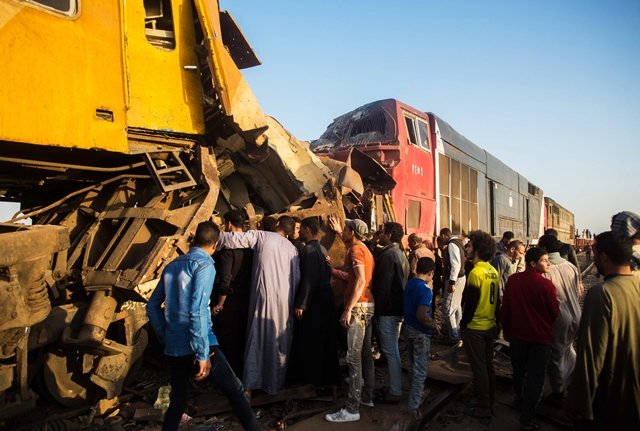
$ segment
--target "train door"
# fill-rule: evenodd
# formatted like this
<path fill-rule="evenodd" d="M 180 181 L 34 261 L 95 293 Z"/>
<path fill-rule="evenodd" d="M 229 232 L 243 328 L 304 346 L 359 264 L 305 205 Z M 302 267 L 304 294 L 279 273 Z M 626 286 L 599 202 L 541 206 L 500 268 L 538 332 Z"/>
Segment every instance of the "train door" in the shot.
<path fill-rule="evenodd" d="M 193 134 L 203 134 L 204 129 L 202 85 L 199 71 L 192 2 L 181 0 L 151 0 L 142 2 L 128 2 L 124 10 L 126 15 L 124 19 L 126 84 L 128 99 L 127 123 L 130 127 L 154 130 L 163 130 Z"/>

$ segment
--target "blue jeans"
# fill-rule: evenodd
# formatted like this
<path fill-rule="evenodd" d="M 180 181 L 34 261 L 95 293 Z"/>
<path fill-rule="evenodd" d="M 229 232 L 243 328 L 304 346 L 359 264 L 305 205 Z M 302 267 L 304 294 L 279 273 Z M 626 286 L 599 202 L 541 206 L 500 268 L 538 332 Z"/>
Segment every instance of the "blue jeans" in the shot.
<path fill-rule="evenodd" d="M 234 373 L 221 350 L 216 346 L 211 346 L 214 354 L 211 358 L 211 369 L 209 377 L 228 399 L 232 408 L 245 430 L 258 431 L 262 429 L 258 423 L 244 392 L 242 384 Z M 172 431 L 177 430 L 181 418 L 186 409 L 187 405 L 190 383 L 196 372 L 195 355 L 191 355 L 175 357 L 167 355 L 169 368 L 171 389 L 170 404 L 165 416 L 162 428 L 163 431 Z"/>
<path fill-rule="evenodd" d="M 403 317 L 399 316 L 376 316 L 376 320 L 378 331 L 380 346 L 387 360 L 388 374 L 388 380 L 389 394 L 393 396 L 401 396 L 402 392 L 401 378 L 402 376 L 401 362 L 398 344 Z"/>
<path fill-rule="evenodd" d="M 457 342 L 460 338 L 460 329 L 459 325 L 462 317 L 462 297 L 466 282 L 466 277 L 458 278 L 454 286 L 455 292 L 449 292 L 449 286 L 445 284 L 443 291 L 443 298 L 442 302 L 443 306 L 443 314 L 446 331 L 450 342 Z"/>
<path fill-rule="evenodd" d="M 404 334 L 408 349 L 409 369 L 411 382 L 408 400 L 408 410 L 415 411 L 421 406 L 424 386 L 426 380 L 430 349 L 430 345 L 431 335 L 424 333 L 406 324 L 403 327 Z"/>
<path fill-rule="evenodd" d="M 350 325 L 347 332 L 347 356 L 346 358 L 349 369 L 349 387 L 346 405 L 347 410 L 352 413 L 359 412 L 360 400 L 370 401 L 373 399 L 374 381 L 375 380 L 373 358 L 371 347 L 372 329 L 372 319 L 374 312 L 374 307 L 373 303 L 358 303 L 352 310 Z"/>
<path fill-rule="evenodd" d="M 534 344 L 517 340 L 510 341 L 511 358 L 513 374 L 514 389 L 517 397 L 521 400 L 521 414 L 520 421 L 522 425 L 528 425 L 534 420 L 536 408 L 540 400 L 542 394 L 545 378 L 545 371 L 550 355 L 551 349 L 549 345 Z"/>

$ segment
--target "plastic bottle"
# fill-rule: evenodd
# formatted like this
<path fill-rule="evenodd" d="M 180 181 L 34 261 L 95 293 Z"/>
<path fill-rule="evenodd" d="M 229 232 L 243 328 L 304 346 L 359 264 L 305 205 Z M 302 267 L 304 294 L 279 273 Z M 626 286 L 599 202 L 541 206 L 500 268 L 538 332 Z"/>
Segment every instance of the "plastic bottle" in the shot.
<path fill-rule="evenodd" d="M 156 400 L 154 404 L 154 408 L 162 410 L 163 414 L 165 413 L 169 406 L 170 402 L 171 386 L 169 385 L 159 387 L 158 391 L 158 395 Z"/>

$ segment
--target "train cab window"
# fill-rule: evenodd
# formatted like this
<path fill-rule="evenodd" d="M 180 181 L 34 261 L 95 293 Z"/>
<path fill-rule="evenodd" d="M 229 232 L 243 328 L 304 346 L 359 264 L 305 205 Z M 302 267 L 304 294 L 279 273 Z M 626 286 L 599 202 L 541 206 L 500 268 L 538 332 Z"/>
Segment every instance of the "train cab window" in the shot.
<path fill-rule="evenodd" d="M 405 121 L 409 142 L 413 145 L 418 146 L 425 150 L 430 151 L 428 128 L 428 126 L 426 122 L 418 118 L 415 118 L 406 114 L 405 115 Z"/>
<path fill-rule="evenodd" d="M 408 138 L 410 143 L 417 146 L 418 144 L 417 138 L 416 135 L 416 130 L 415 123 L 414 119 L 408 116 L 405 116 L 405 120 Z"/>
<path fill-rule="evenodd" d="M 420 227 L 421 211 L 421 201 L 412 200 L 408 200 L 406 219 L 406 229 L 416 229 Z"/>
<path fill-rule="evenodd" d="M 67 16 L 72 16 L 76 15 L 78 8 L 78 0 L 28 0 L 28 3 L 32 3 L 41 6 L 45 9 L 60 13 Z"/>
<path fill-rule="evenodd" d="M 360 142 L 382 140 L 386 139 L 387 131 L 387 122 L 385 114 L 382 110 L 369 113 L 356 120 L 354 120 L 349 131 L 349 140 L 351 144 Z"/>
<path fill-rule="evenodd" d="M 418 140 L 421 148 L 426 149 L 424 150 L 430 151 L 429 138 L 428 130 L 428 126 L 426 122 L 420 119 L 417 120 L 418 132 Z"/>
<path fill-rule="evenodd" d="M 144 0 L 145 16 L 145 32 L 148 42 L 155 46 L 166 49 L 175 49 L 175 40 L 174 25 L 172 13 L 171 0 Z"/>

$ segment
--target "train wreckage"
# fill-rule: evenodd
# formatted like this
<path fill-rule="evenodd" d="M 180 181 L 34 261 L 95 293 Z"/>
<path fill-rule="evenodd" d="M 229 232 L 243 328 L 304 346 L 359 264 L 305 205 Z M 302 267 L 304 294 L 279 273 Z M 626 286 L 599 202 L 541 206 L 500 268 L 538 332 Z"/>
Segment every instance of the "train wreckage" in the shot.
<path fill-rule="evenodd" d="M 384 195 L 394 183 L 381 166 L 355 149 L 345 163 L 320 159 L 275 120 L 264 114 L 239 70 L 260 64 L 233 18 L 213 0 L 149 0 L 134 2 L 99 2 L 76 0 L 0 0 L 0 171 L 0 201 L 21 203 L 21 211 L 0 226 L 0 421 L 35 407 L 34 381 L 60 404 L 70 407 L 119 395 L 126 378 L 137 366 L 148 342 L 144 305 L 166 263 L 188 249 L 188 241 L 197 224 L 234 208 L 245 208 L 253 225 L 267 214 L 288 214 L 300 216 L 359 215 L 376 225 L 390 217 Z M 336 241 L 334 251 L 340 253 L 341 241 Z M 328 248 L 333 245 L 333 236 L 327 236 Z M 31 225 L 17 223 L 30 218 Z"/>

